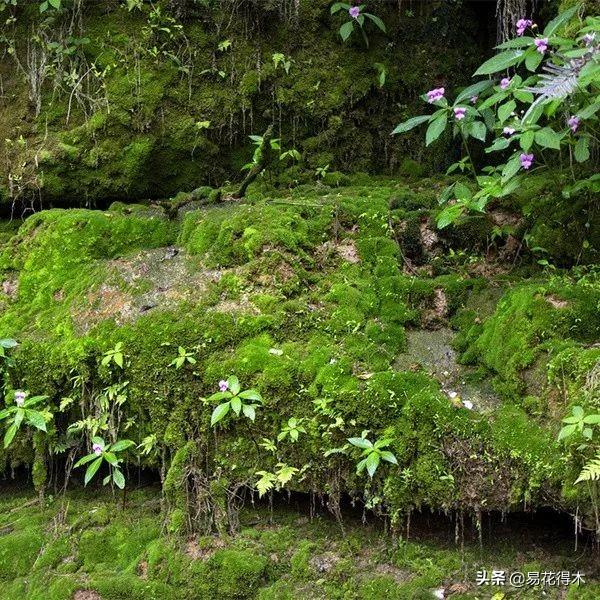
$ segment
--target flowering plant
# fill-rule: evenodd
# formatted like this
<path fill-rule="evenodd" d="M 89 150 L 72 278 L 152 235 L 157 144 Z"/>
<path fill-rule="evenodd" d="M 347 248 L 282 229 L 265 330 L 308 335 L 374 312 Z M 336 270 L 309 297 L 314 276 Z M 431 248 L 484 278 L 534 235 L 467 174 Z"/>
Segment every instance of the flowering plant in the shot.
<path fill-rule="evenodd" d="M 237 417 L 242 413 L 253 422 L 255 418 L 255 410 L 259 403 L 264 402 L 258 391 L 252 389 L 241 391 L 239 380 L 236 376 L 231 376 L 226 380 L 220 380 L 219 385 L 220 391 L 210 396 L 206 401 L 226 400 L 215 407 L 211 417 L 211 426 L 215 425 L 223 419 L 231 410 Z"/>
<path fill-rule="evenodd" d="M 112 480 L 122 490 L 125 486 L 125 478 L 123 473 L 119 466 L 122 460 L 118 455 L 134 445 L 135 447 L 135 442 L 128 440 L 121 440 L 111 444 L 106 444 L 103 438 L 99 437 L 92 437 L 92 452 L 79 460 L 73 467 L 76 468 L 83 465 L 88 464 L 84 479 L 84 485 L 87 485 L 93 478 L 104 461 L 109 465 L 109 473 L 103 480 L 103 485 L 107 485 Z"/>
<path fill-rule="evenodd" d="M 383 21 L 375 15 L 366 11 L 366 4 L 362 4 L 358 2 L 354 5 L 342 2 L 336 2 L 331 7 L 331 13 L 332 15 L 342 11 L 346 12 L 350 19 L 343 23 L 338 31 L 344 43 L 349 38 L 357 26 L 361 33 L 366 46 L 369 47 L 369 42 L 364 27 L 366 20 L 367 19 L 377 26 L 383 33 L 386 33 L 386 27 Z"/>
<path fill-rule="evenodd" d="M 467 87 L 458 94 L 452 104 L 447 100 L 445 88 L 434 88 L 422 97 L 437 109 L 433 114 L 414 117 L 398 125 L 393 134 L 403 133 L 427 122 L 426 146 L 438 139 L 450 123 L 454 135 L 461 137 L 466 157 L 448 169 L 448 173 L 467 170 L 471 173 L 478 189 L 474 192 L 460 181 L 448 187 L 441 196 L 440 203 L 445 205 L 438 215 L 438 227 L 442 228 L 454 222 L 469 211 L 483 212 L 491 199 L 507 196 L 519 187 L 521 179 L 529 170 L 540 168 L 547 163 L 544 151 L 566 152 L 574 179 L 573 161 L 583 164 L 590 159 L 592 146 L 598 143 L 597 125 L 600 108 L 600 17 L 587 17 L 576 33 L 569 36 L 561 35 L 580 10 L 580 4 L 565 11 L 552 20 L 538 37 L 525 35 L 526 31 L 538 29 L 530 20 L 522 19 L 517 24 L 517 37 L 497 46 L 500 52 L 482 64 L 474 74 L 489 77 Z M 503 153 L 506 159 L 484 168 L 478 173 L 469 149 L 469 139 L 485 142 L 491 140 L 485 153 Z M 600 174 L 575 181 L 574 190 L 600 191 Z M 514 72 L 510 77 L 505 75 L 508 69 Z M 568 195 L 571 189 L 564 189 L 563 195 Z"/>
<path fill-rule="evenodd" d="M 52 419 L 52 415 L 47 408 L 40 410 L 32 408 L 48 398 L 45 396 L 35 396 L 27 399 L 27 393 L 19 390 L 14 392 L 14 405 L 8 407 L 0 412 L 0 421 L 6 420 L 8 425 L 4 437 L 4 448 L 8 448 L 21 426 L 24 422 L 34 428 L 44 432 L 47 431 L 46 424 Z"/>

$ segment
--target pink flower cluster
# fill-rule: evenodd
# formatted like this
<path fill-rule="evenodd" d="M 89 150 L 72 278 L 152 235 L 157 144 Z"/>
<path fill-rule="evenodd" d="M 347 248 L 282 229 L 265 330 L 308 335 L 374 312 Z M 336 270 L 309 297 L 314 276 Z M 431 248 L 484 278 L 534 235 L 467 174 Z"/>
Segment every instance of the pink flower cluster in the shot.
<path fill-rule="evenodd" d="M 95 443 L 92 447 L 93 452 L 96 456 L 100 456 L 102 454 L 103 450 L 103 449 L 102 445 Z"/>
<path fill-rule="evenodd" d="M 533 24 L 532 20 L 526 19 L 519 19 L 516 24 L 516 28 L 517 34 L 518 36 L 522 36 L 526 30 L 528 28 L 532 26 Z"/>
<path fill-rule="evenodd" d="M 433 103 L 444 98 L 445 90 L 444 86 L 440 88 L 436 88 L 431 90 L 427 92 L 427 98 L 429 103 Z"/>
<path fill-rule="evenodd" d="M 218 385 L 221 392 L 224 392 L 228 390 L 229 385 L 227 381 L 225 380 L 221 380 Z"/>
<path fill-rule="evenodd" d="M 353 6 L 349 9 L 349 13 L 352 18 L 356 19 L 359 17 L 360 13 L 360 7 L 358 6 Z"/>
<path fill-rule="evenodd" d="M 507 77 L 506 77 L 502 79 L 500 83 L 500 87 L 502 90 L 506 90 L 510 85 L 511 81 L 511 79 Z"/>

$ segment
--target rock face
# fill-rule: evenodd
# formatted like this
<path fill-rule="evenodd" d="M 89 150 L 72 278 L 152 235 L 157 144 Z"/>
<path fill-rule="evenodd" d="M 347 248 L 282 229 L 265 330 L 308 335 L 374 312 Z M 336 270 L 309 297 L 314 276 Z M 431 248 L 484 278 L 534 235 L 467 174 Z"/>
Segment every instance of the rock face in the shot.
<path fill-rule="evenodd" d="M 400 466 L 380 464 L 368 491 L 396 520 L 412 508 L 511 510 L 523 502 L 564 505 L 570 480 L 554 436 L 565 409 L 557 403 L 566 388 L 573 401 L 586 392 L 586 375 L 599 359 L 598 286 L 567 274 L 549 279 L 509 277 L 511 266 L 504 264 L 496 281 L 491 263 L 465 245 L 428 256 L 418 270 L 408 271 L 394 224 L 411 215 L 407 207 L 428 202 L 403 182 L 359 179 L 355 185 L 326 190 L 322 185 L 301 189 L 273 204 L 274 190 L 263 196 L 254 188 L 251 203 L 207 206 L 172 220 L 144 207 L 126 211 L 52 210 L 35 214 L 2 248 L 0 276 L 16 291 L 1 298 L 0 332 L 19 341 L 9 375 L 12 387 L 49 396 L 49 406 L 56 412 L 66 395 L 73 399 L 56 421 L 60 440 L 68 423 L 79 418 L 78 403 L 97 401 L 85 391 L 120 389 L 122 420 L 130 425 L 126 436 L 140 440 L 153 433 L 155 450 L 140 458 L 143 465 L 163 471 L 171 531 L 179 531 L 194 523 L 210 530 L 235 529 L 239 490 L 256 484 L 258 472 L 282 472 L 286 489 L 329 493 L 328 506 L 337 515 L 342 495 L 365 489 L 365 475 L 355 472 L 360 453 L 344 445 L 365 430 L 372 441 L 385 437 Z M 258 389 L 264 401 L 255 403 L 251 436 L 244 416 L 231 411 L 216 428 L 210 425 L 215 403 L 203 400 L 218 390 L 218 382 L 235 373 L 244 389 Z M 31 463 L 30 440 L 25 434 L 16 447 L 0 453 L 12 466 Z M 67 384 L 75 374 L 86 385 L 74 391 Z M 123 365 L 104 360 L 119 347 Z M 390 196 L 404 199 L 387 216 Z M 289 438 L 290 422 L 296 427 L 296 439 Z"/>
<path fill-rule="evenodd" d="M 1 64 L 3 99 L 0 105 L 0 143 L 7 146 L 0 153 L 0 206 L 8 207 L 16 197 L 19 215 L 22 203 L 48 206 L 104 207 L 113 200 L 162 199 L 186 191 L 240 179 L 240 169 L 251 161 L 255 147 L 248 136 L 261 134 L 272 124 L 284 151 L 297 150 L 302 156 L 302 168 L 288 160 L 275 165 L 275 175 L 284 184 L 312 180 L 316 169 L 325 168 L 324 183 L 338 186 L 345 172 L 399 172 L 418 175 L 445 160 L 446 148 L 422 152 L 419 135 L 390 138 L 390 132 L 420 101 L 416 100 L 434 76 L 458 86 L 466 83 L 477 64 L 477 46 L 492 46 L 496 39 L 486 40 L 487 23 L 470 7 L 445 3 L 443 10 L 424 2 L 408 16 L 391 2 L 371 8 L 387 23 L 388 36 L 368 26 L 369 52 L 358 38 L 343 43 L 338 33 L 343 15 L 330 16 L 328 5 L 321 0 L 300 1 L 297 16 L 283 8 L 289 1 L 258 0 L 242 6 L 232 1 L 202 2 L 166 3 L 159 8 L 143 1 L 132 9 L 110 0 L 101 0 L 83 5 L 65 2 L 61 11 L 48 10 L 41 14 L 26 3 L 8 3 L 6 43 L 14 49 Z M 38 77 L 25 77 L 22 68 L 34 54 L 38 62 L 31 67 Z M 375 65 L 380 64 L 387 74 L 385 85 L 381 88 Z M 415 73 L 429 72 L 429 82 Z M 75 78 L 67 86 L 62 74 Z M 193 193 L 193 201 L 204 202 Z"/>

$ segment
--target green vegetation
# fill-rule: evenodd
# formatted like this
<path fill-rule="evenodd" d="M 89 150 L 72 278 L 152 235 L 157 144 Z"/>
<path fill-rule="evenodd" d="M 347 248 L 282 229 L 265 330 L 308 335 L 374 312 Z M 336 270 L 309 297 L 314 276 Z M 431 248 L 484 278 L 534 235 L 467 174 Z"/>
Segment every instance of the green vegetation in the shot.
<path fill-rule="evenodd" d="M 563 540 L 517 547 L 518 537 L 510 542 L 492 542 L 480 551 L 475 537 L 470 531 L 462 552 L 454 543 L 449 528 L 436 530 L 430 541 L 397 540 L 384 533 L 377 525 L 348 521 L 345 536 L 333 519 L 324 518 L 310 519 L 282 506 L 271 512 L 259 506 L 242 512 L 240 533 L 234 537 L 195 536 L 187 538 L 161 534 L 158 490 L 148 488 L 132 493 L 125 509 L 114 510 L 114 499 L 109 492 L 92 498 L 86 493 L 70 493 L 64 498 L 47 499 L 43 507 L 28 505 L 26 493 L 11 491 L 2 494 L 0 525 L 0 599 L 5 600 L 69 600 L 80 597 L 108 600 L 149 600 L 269 599 L 296 598 L 300 593 L 312 598 L 351 600 L 432 598 L 434 589 L 453 589 L 456 597 L 465 600 L 488 597 L 495 591 L 488 586 L 479 587 L 474 583 L 480 569 L 547 570 L 590 571 L 591 563 L 573 560 L 571 544 Z M 599 584 L 589 575 L 584 586 L 570 589 L 569 600 L 589 598 L 598 591 Z M 530 599 L 538 598 L 541 590 L 533 588 L 519 597 Z M 557 589 L 550 589 L 546 598 L 559 598 Z"/>

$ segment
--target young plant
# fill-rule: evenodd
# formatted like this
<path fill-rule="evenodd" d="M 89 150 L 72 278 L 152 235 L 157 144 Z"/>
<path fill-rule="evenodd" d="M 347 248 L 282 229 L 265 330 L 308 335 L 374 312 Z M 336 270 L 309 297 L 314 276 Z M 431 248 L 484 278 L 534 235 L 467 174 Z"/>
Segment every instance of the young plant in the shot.
<path fill-rule="evenodd" d="M 47 408 L 40 410 L 31 408 L 48 398 L 45 396 L 36 396 L 26 399 L 27 393 L 23 391 L 16 391 L 14 394 L 14 405 L 0 411 L 0 421 L 6 421 L 7 428 L 4 437 L 4 449 L 8 448 L 23 423 L 43 432 L 47 431 L 46 424 L 53 416 Z"/>
<path fill-rule="evenodd" d="M 226 380 L 220 380 L 219 385 L 220 391 L 214 394 L 207 399 L 208 402 L 220 400 L 226 400 L 215 407 L 211 417 L 211 426 L 214 426 L 225 418 L 225 417 L 231 410 L 238 418 L 242 412 L 249 420 L 255 421 L 255 408 L 264 401 L 256 390 L 252 389 L 241 391 L 241 387 L 237 376 L 231 376 Z"/>
<path fill-rule="evenodd" d="M 135 446 L 135 442 L 128 440 L 121 440 L 111 444 L 106 445 L 103 438 L 95 436 L 92 440 L 92 453 L 81 458 L 74 466 L 75 469 L 88 463 L 84 479 L 85 487 L 91 481 L 103 463 L 107 463 L 109 467 L 109 473 L 103 480 L 103 485 L 107 485 L 112 480 L 116 486 L 122 490 L 125 486 L 125 478 L 123 472 L 119 467 L 123 459 L 118 456 L 132 446 Z"/>
<path fill-rule="evenodd" d="M 559 432 L 558 441 L 563 440 L 568 438 L 577 433 L 581 434 L 586 440 L 591 440 L 593 436 L 593 429 L 589 426 L 600 424 L 600 414 L 592 414 L 586 415 L 584 409 L 580 406 L 574 406 L 572 409 L 572 415 L 561 420 L 565 424 Z"/>
<path fill-rule="evenodd" d="M 188 363 L 193 365 L 197 363 L 193 353 L 188 351 L 179 345 L 178 350 L 178 355 L 168 366 L 174 366 L 177 370 L 184 366 L 184 364 Z"/>
<path fill-rule="evenodd" d="M 259 493 L 259 497 L 263 497 L 268 492 L 274 489 L 279 490 L 283 489 L 288 482 L 300 471 L 299 469 L 288 465 L 284 463 L 278 463 L 275 472 L 259 471 L 255 473 L 261 478 L 256 482 L 256 487 Z"/>
<path fill-rule="evenodd" d="M 285 440 L 289 436 L 292 442 L 293 443 L 297 441 L 300 433 L 306 433 L 306 429 L 301 425 L 304 419 L 297 419 L 293 417 L 288 420 L 287 425 L 283 427 L 281 431 L 278 435 L 277 440 L 280 441 Z"/>
<path fill-rule="evenodd" d="M 370 477 L 373 477 L 379 465 L 381 460 L 397 465 L 398 463 L 394 454 L 390 451 L 385 449 L 391 444 L 392 440 L 385 438 L 380 439 L 373 443 L 366 437 L 370 431 L 365 430 L 361 433 L 361 437 L 349 438 L 348 442 L 354 446 L 363 450 L 362 455 L 364 458 L 357 463 L 357 475 L 366 469 Z"/>
<path fill-rule="evenodd" d="M 103 366 L 107 366 L 111 363 L 116 364 L 121 370 L 124 366 L 124 361 L 123 346 L 122 342 L 118 342 L 114 348 L 104 353 L 101 363 Z"/>
<path fill-rule="evenodd" d="M 364 28 L 367 19 L 384 33 L 386 33 L 386 27 L 383 21 L 378 17 L 366 11 L 366 4 L 356 5 L 351 5 L 347 3 L 337 2 L 331 6 L 331 15 L 335 14 L 341 11 L 345 11 L 350 18 L 340 26 L 339 33 L 344 43 L 355 30 L 356 26 L 360 30 L 367 49 L 369 46 L 369 41 Z"/>

